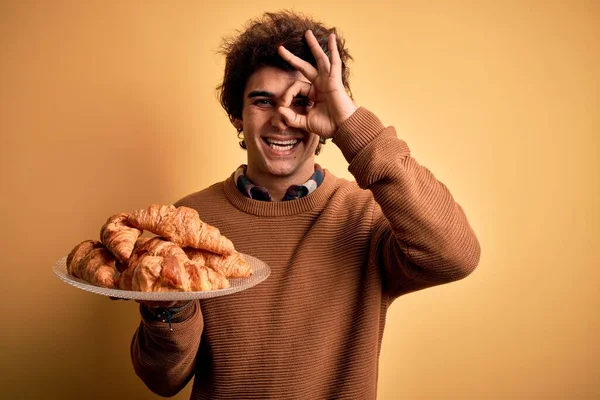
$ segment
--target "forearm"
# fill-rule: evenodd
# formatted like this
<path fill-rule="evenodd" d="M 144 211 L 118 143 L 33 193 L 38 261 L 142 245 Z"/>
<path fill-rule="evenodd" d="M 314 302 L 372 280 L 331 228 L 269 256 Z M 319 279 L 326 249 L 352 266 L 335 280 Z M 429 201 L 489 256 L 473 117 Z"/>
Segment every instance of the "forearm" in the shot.
<path fill-rule="evenodd" d="M 171 396 L 179 392 L 187 383 L 194 373 L 196 356 L 199 345 L 203 327 L 203 320 L 198 302 L 194 302 L 189 308 L 172 320 L 170 328 L 168 323 L 155 320 L 141 307 L 142 320 L 133 338 L 131 345 L 131 357 L 135 372 L 150 390 L 162 396 Z"/>
<path fill-rule="evenodd" d="M 366 110 L 360 108 L 340 129 L 334 140 L 341 149 L 349 163 L 349 170 L 355 177 L 360 187 L 371 191 L 385 218 L 375 219 L 376 224 L 386 224 L 393 233 L 393 238 L 398 251 L 402 252 L 406 267 L 406 261 L 420 271 L 415 271 L 428 279 L 441 282 L 458 279 L 469 274 L 479 262 L 479 244 L 462 209 L 454 200 L 448 189 L 434 177 L 432 173 L 413 159 L 406 143 L 398 139 L 393 128 L 385 128 L 375 116 Z M 384 249 L 386 257 L 395 252 L 388 249 Z M 375 227 L 383 239 L 382 229 Z"/>

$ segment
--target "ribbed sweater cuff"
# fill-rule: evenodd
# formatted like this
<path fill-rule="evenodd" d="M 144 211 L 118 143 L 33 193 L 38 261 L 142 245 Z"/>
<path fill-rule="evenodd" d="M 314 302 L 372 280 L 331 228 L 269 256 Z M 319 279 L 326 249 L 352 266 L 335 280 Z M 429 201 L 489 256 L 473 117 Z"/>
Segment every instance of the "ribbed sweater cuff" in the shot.
<path fill-rule="evenodd" d="M 192 302 L 197 304 L 192 304 L 184 309 L 183 309 L 172 318 L 171 322 L 174 324 L 184 322 L 193 317 L 198 308 L 197 300 Z M 158 320 L 146 310 L 144 305 L 140 303 L 140 312 L 142 319 L 146 325 L 155 326 L 164 326 L 168 324 Z"/>
<path fill-rule="evenodd" d="M 363 107 L 359 107 L 339 128 L 333 140 L 332 141 L 339 147 L 347 161 L 350 163 L 358 152 L 380 134 L 385 128 L 381 121 L 374 114 Z"/>

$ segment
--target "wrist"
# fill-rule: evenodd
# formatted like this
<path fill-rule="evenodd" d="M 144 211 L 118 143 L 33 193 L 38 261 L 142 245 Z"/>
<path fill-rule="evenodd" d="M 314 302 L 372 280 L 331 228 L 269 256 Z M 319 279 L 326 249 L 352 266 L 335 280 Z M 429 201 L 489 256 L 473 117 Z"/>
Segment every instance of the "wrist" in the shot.
<path fill-rule="evenodd" d="M 187 312 L 191 307 L 194 301 L 189 301 L 187 302 L 181 302 L 174 305 L 176 306 L 162 307 L 163 306 L 154 307 L 147 304 L 141 304 L 141 310 L 142 316 L 154 321 L 164 322 L 169 324 L 169 329 L 172 330 L 171 323 L 180 322 L 182 314 L 187 314 Z"/>
<path fill-rule="evenodd" d="M 338 110 L 337 115 L 336 119 L 335 117 L 336 131 L 334 132 L 334 136 L 342 125 L 354 114 L 359 107 L 357 106 L 352 102 L 351 103 L 345 106 Z"/>
<path fill-rule="evenodd" d="M 340 126 L 333 140 L 333 141 L 340 149 L 345 158 L 349 163 L 353 160 L 357 153 L 376 138 L 385 128 L 381 121 L 371 112 L 361 107 L 349 118 Z"/>

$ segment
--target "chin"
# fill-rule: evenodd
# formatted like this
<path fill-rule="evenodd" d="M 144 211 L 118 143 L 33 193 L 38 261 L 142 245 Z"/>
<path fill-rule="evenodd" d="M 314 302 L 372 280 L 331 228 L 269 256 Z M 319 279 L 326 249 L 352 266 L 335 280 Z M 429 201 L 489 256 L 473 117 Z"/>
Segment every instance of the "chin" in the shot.
<path fill-rule="evenodd" d="M 292 175 L 298 170 L 298 166 L 286 165 L 278 165 L 277 164 L 268 166 L 268 169 L 271 174 L 277 176 L 290 176 Z"/>

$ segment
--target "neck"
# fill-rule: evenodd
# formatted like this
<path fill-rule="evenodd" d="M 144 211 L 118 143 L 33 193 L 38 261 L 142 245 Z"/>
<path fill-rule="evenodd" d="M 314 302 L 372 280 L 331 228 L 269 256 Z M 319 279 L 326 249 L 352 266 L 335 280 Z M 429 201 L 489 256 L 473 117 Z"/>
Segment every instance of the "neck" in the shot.
<path fill-rule="evenodd" d="M 266 188 L 270 195 L 273 201 L 281 201 L 284 197 L 289 187 L 293 185 L 300 185 L 306 182 L 314 173 L 314 163 L 308 164 L 303 168 L 290 175 L 275 175 L 267 173 L 263 173 L 259 170 L 255 169 L 248 165 L 246 172 L 246 176 L 253 184 Z"/>

